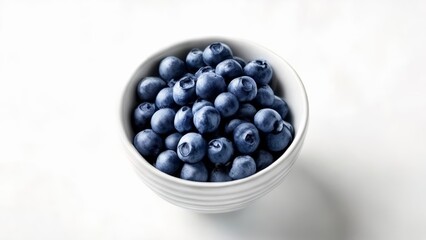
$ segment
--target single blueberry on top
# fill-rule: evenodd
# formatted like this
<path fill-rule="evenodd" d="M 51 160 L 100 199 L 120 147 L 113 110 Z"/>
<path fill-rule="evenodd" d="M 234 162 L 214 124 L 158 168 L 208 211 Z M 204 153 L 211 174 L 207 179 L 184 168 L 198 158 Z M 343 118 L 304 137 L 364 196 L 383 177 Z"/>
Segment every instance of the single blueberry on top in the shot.
<path fill-rule="evenodd" d="M 160 136 L 151 129 L 145 129 L 137 134 L 134 138 L 133 144 L 137 150 L 143 157 L 148 158 L 147 160 L 149 160 L 153 157 L 157 157 L 158 155 L 162 150 L 164 145 L 163 140 Z"/>
<path fill-rule="evenodd" d="M 177 153 L 179 158 L 183 161 L 187 163 L 195 163 L 201 161 L 206 154 L 207 150 L 207 145 L 204 139 L 201 134 L 192 132 L 184 135 L 179 141 L 177 148 Z"/>
<path fill-rule="evenodd" d="M 197 112 L 200 109 L 205 106 L 212 106 L 212 107 L 214 106 L 212 102 L 199 98 L 200 99 L 197 99 L 194 103 L 192 107 L 192 112 L 194 115 L 196 111 Z"/>
<path fill-rule="evenodd" d="M 229 92 L 224 92 L 220 94 L 219 94 L 214 101 L 214 105 L 215 107 L 220 113 L 222 117 L 229 117 L 233 115 L 238 111 L 239 107 L 239 102 L 235 95 Z"/>
<path fill-rule="evenodd" d="M 202 74 L 206 72 L 215 72 L 215 68 L 214 70 L 211 66 L 205 66 L 200 68 L 199 68 L 195 74 L 196 79 L 197 78 Z"/>
<path fill-rule="evenodd" d="M 233 59 L 239 63 L 242 68 L 244 68 L 246 64 L 245 60 L 239 57 L 234 56 L 234 58 Z"/>
<path fill-rule="evenodd" d="M 137 94 L 140 100 L 144 101 L 153 102 L 154 102 L 157 95 L 160 91 L 162 89 L 166 87 L 167 86 L 166 82 L 162 79 L 157 77 L 144 77 L 139 83 L 137 87 Z"/>
<path fill-rule="evenodd" d="M 239 156 L 235 158 L 232 164 L 229 174 L 230 177 L 235 180 L 244 178 L 253 175 L 256 171 L 256 164 L 254 160 L 251 156 L 245 155 L 241 156 Z"/>
<path fill-rule="evenodd" d="M 234 129 L 233 134 L 233 138 L 235 146 L 240 153 L 245 154 L 249 154 L 255 152 L 260 143 L 260 138 L 259 133 L 257 129 L 252 123 L 245 122 L 240 124 Z"/>
<path fill-rule="evenodd" d="M 263 170 L 271 164 L 273 163 L 274 159 L 272 154 L 267 151 L 263 150 L 259 150 L 256 155 L 254 159 L 256 163 L 256 167 L 257 171 Z"/>
<path fill-rule="evenodd" d="M 273 91 L 269 85 L 265 85 L 258 87 L 257 94 L 257 95 L 254 100 L 254 101 L 258 106 L 265 107 L 270 107 L 273 105 L 274 101 L 274 96 L 275 96 Z"/>
<path fill-rule="evenodd" d="M 145 102 L 138 105 L 133 114 L 133 122 L 136 128 L 139 129 L 145 128 L 150 122 L 151 116 L 155 113 L 156 109 L 155 104 L 146 102 Z"/>
<path fill-rule="evenodd" d="M 161 108 L 174 108 L 176 105 L 173 98 L 173 88 L 169 87 L 167 87 L 160 90 L 160 91 L 156 97 L 155 101 L 155 105 L 160 109 Z"/>
<path fill-rule="evenodd" d="M 292 135 L 290 131 L 287 127 L 282 127 L 281 131 L 268 133 L 265 138 L 266 145 L 269 150 L 274 152 L 278 152 L 284 150 L 292 141 Z"/>
<path fill-rule="evenodd" d="M 252 77 L 256 82 L 256 83 L 260 85 L 264 85 L 269 84 L 272 78 L 273 72 L 272 68 L 269 63 L 265 60 L 255 60 L 250 62 L 244 67 L 244 71 L 245 75 Z"/>
<path fill-rule="evenodd" d="M 285 101 L 285 100 L 277 96 L 274 96 L 274 100 L 273 103 L 270 108 L 271 108 L 275 110 L 280 114 L 282 119 L 285 119 L 289 111 L 289 109 L 288 105 Z"/>
<path fill-rule="evenodd" d="M 231 181 L 232 179 L 226 172 L 222 167 L 216 166 L 218 167 L 213 168 L 213 169 L 211 172 L 209 179 L 210 182 L 222 182 Z"/>
<path fill-rule="evenodd" d="M 207 169 L 205 165 L 201 160 L 200 162 L 194 163 L 193 164 L 189 163 L 185 163 L 182 168 L 181 170 L 180 177 L 182 179 L 193 181 L 202 182 L 206 182 L 208 179 L 208 173 Z"/>
<path fill-rule="evenodd" d="M 183 163 L 178 157 L 175 151 L 171 150 L 166 150 L 159 154 L 156 161 L 154 165 L 154 167 L 163 172 L 167 174 L 172 175 L 176 173 L 181 167 Z"/>
<path fill-rule="evenodd" d="M 209 142 L 208 147 L 208 152 L 207 150 L 209 160 L 213 163 L 216 164 L 224 164 L 228 162 L 231 158 L 234 152 L 233 146 L 231 141 L 226 138 L 222 137 L 219 138 L 215 139 L 214 139 Z"/>
<path fill-rule="evenodd" d="M 282 120 L 280 115 L 274 110 L 269 108 L 265 108 L 260 110 L 255 114 L 254 119 L 254 123 L 257 128 L 261 131 L 265 133 L 268 133 L 274 131 L 280 131 L 282 127 L 283 127 L 281 122 Z"/>
<path fill-rule="evenodd" d="M 166 149 L 176 151 L 178 143 L 182 136 L 182 135 L 183 134 L 175 132 L 177 133 L 173 133 L 166 137 L 165 141 L 165 145 Z"/>
<path fill-rule="evenodd" d="M 197 80 L 196 85 L 196 93 L 198 97 L 209 100 L 214 100 L 215 97 L 226 90 L 226 85 L 225 81 L 222 76 L 212 72 L 208 72 L 200 75 Z"/>
<path fill-rule="evenodd" d="M 199 110 L 195 113 L 193 119 L 194 125 L 198 131 L 202 134 L 215 132 L 218 128 L 221 120 L 220 114 L 216 108 L 209 106 L 204 106 Z"/>
<path fill-rule="evenodd" d="M 217 65 L 215 70 L 216 74 L 218 74 L 222 76 L 225 80 L 230 81 L 235 78 L 243 75 L 244 74 L 243 70 L 241 66 L 236 60 L 232 59 L 228 59 L 221 62 Z"/>
<path fill-rule="evenodd" d="M 191 108 L 187 106 L 183 106 L 183 107 L 179 109 L 175 116 L 174 121 L 174 125 L 175 129 L 179 132 L 187 132 L 193 129 L 193 114 Z"/>
<path fill-rule="evenodd" d="M 252 100 L 256 97 L 257 93 L 257 86 L 255 81 L 250 77 L 246 76 L 242 76 L 234 79 L 229 83 L 228 88 L 228 92 L 232 93 L 237 97 L 240 102 L 247 102 Z"/>
<path fill-rule="evenodd" d="M 151 127 L 156 133 L 161 134 L 167 134 L 172 132 L 175 131 L 173 121 L 174 123 L 175 112 L 173 109 L 169 108 L 162 108 L 155 112 L 151 119 Z"/>
<path fill-rule="evenodd" d="M 159 65 L 159 74 L 164 80 L 169 81 L 170 79 L 182 77 L 181 76 L 186 72 L 185 67 L 185 63 L 180 59 L 174 56 L 168 56 L 161 61 Z"/>
<path fill-rule="evenodd" d="M 186 59 L 186 65 L 191 71 L 195 71 L 204 66 L 205 66 L 205 64 L 203 60 L 203 51 L 197 48 L 194 48 L 187 54 Z"/>
<path fill-rule="evenodd" d="M 203 59 L 206 64 L 211 66 L 215 68 L 217 64 L 226 59 L 230 59 L 233 58 L 233 54 L 229 46 L 223 43 L 219 42 L 215 42 L 206 47 L 203 53 Z"/>
<path fill-rule="evenodd" d="M 183 77 L 174 85 L 173 90 L 173 98 L 175 102 L 179 105 L 183 106 L 193 102 L 196 98 L 196 92 L 195 90 L 196 86 L 195 81 L 195 77 L 194 77 L 190 75 L 187 75 Z"/>

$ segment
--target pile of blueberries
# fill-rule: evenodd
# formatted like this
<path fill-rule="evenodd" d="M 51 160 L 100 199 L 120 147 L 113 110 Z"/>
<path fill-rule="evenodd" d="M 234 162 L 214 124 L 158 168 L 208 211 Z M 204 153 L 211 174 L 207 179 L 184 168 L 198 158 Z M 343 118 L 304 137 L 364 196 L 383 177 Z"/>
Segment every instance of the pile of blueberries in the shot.
<path fill-rule="evenodd" d="M 132 119 L 135 131 L 134 144 L 139 153 L 159 170 L 170 175 L 193 181 L 209 182 L 222 182 L 245 178 L 267 167 L 279 156 L 283 153 L 293 140 L 294 130 L 288 119 L 289 108 L 286 102 L 275 94 L 270 86 L 273 73 L 271 66 L 266 60 L 258 59 L 246 63 L 243 59 L 234 56 L 229 46 L 221 42 L 214 42 L 203 50 L 193 49 L 187 54 L 185 62 L 174 56 L 169 56 L 161 60 L 158 69 L 159 76 L 146 76 L 137 85 L 137 94 L 141 102 L 133 112 Z"/>

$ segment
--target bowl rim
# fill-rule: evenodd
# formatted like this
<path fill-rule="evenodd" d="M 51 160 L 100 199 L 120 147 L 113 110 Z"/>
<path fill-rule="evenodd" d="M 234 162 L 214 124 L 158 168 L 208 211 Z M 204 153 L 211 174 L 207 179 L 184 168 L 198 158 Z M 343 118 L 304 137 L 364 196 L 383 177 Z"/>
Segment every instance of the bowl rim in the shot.
<path fill-rule="evenodd" d="M 121 89 L 120 99 L 118 107 L 118 114 L 120 126 L 120 137 L 122 142 L 129 153 L 149 171 L 158 177 L 168 181 L 173 182 L 186 187 L 209 188 L 217 188 L 237 186 L 244 184 L 269 173 L 275 166 L 284 161 L 302 144 L 307 131 L 309 120 L 309 104 L 306 89 L 300 77 L 292 66 L 283 58 L 270 49 L 263 46 L 250 40 L 240 38 L 217 36 L 210 36 L 206 37 L 202 37 L 185 39 L 169 45 L 154 52 L 145 57 L 132 74 Z M 299 87 L 301 89 L 303 100 L 303 113 L 301 124 L 292 142 L 285 152 L 270 165 L 264 169 L 250 176 L 241 179 L 224 182 L 199 182 L 181 179 L 162 172 L 157 169 L 139 154 L 132 142 L 127 139 L 127 136 L 125 131 L 126 119 L 124 112 L 124 104 L 126 97 L 125 95 L 132 82 L 137 72 L 145 62 L 155 58 L 159 55 L 163 54 L 172 49 L 178 47 L 182 47 L 194 42 L 216 42 L 218 41 L 222 42 L 243 43 L 245 46 L 252 45 L 274 56 L 286 64 L 295 76 Z M 288 167 L 291 167 L 294 163 L 296 158 L 291 162 L 290 162 Z"/>

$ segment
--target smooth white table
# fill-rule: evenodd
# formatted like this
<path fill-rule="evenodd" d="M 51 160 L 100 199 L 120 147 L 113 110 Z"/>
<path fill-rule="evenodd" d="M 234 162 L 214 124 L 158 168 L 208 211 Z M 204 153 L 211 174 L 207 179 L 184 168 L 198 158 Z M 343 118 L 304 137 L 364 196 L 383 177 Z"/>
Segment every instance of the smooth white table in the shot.
<path fill-rule="evenodd" d="M 426 40 L 426 1 L 216 1 L 212 3 L 197 1 L 27 1 L 0 0 L 0 239 L 217 239 L 374 240 L 425 239 L 426 157 L 424 148 L 426 141 L 426 80 L 425 76 Z M 179 40 L 212 35 L 245 38 L 266 46 L 288 60 L 302 78 L 308 91 L 311 109 L 310 128 L 304 149 L 292 172 L 278 188 L 243 211 L 220 215 L 204 215 L 188 212 L 165 202 L 154 194 L 140 181 L 127 160 L 118 138 L 117 104 L 122 88 L 141 61 L 148 55 Z"/>

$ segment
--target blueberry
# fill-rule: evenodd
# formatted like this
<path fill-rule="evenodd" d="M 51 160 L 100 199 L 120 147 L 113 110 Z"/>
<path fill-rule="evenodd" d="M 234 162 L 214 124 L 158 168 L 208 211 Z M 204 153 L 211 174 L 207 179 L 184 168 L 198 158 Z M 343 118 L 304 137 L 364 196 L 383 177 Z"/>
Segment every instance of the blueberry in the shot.
<path fill-rule="evenodd" d="M 205 66 L 205 64 L 203 60 L 203 51 L 197 48 L 194 48 L 187 54 L 186 59 L 186 65 L 191 71 L 195 71 L 204 66 Z"/>
<path fill-rule="evenodd" d="M 173 133 L 166 137 L 165 141 L 165 145 L 166 149 L 175 151 L 177 150 L 177 146 L 180 139 L 181 139 L 182 135 L 181 133 Z"/>
<path fill-rule="evenodd" d="M 244 178 L 253 175 L 256 171 L 256 164 L 253 158 L 247 155 L 243 155 L 245 156 L 239 156 L 235 158 L 232 164 L 229 174 L 230 177 L 235 180 Z"/>
<path fill-rule="evenodd" d="M 169 87 L 168 87 L 161 89 L 157 96 L 155 102 L 156 105 L 158 109 L 165 108 L 174 108 L 176 105 L 173 98 L 173 88 Z"/>
<path fill-rule="evenodd" d="M 292 136 L 293 138 L 295 133 L 294 131 L 294 128 L 290 123 L 283 120 L 283 123 L 286 128 L 288 128 Z"/>
<path fill-rule="evenodd" d="M 206 47 L 203 53 L 203 59 L 206 64 L 212 66 L 212 67 L 216 67 L 216 65 L 226 59 L 230 59 L 234 57 L 231 50 L 229 46 L 223 43 L 219 42 L 215 42 Z"/>
<path fill-rule="evenodd" d="M 222 167 L 215 167 L 211 172 L 209 179 L 210 182 L 222 182 L 231 181 L 232 179 L 225 171 Z"/>
<path fill-rule="evenodd" d="M 253 121 L 253 119 L 257 111 L 257 110 L 253 105 L 248 103 L 243 103 L 245 104 L 241 104 L 236 114 L 237 117 L 243 119 L 250 120 L 248 121 Z"/>
<path fill-rule="evenodd" d="M 202 134 L 207 133 L 211 133 L 217 130 L 219 126 L 221 120 L 219 111 L 215 108 L 210 106 L 204 106 L 194 114 L 193 120 L 195 128 Z"/>
<path fill-rule="evenodd" d="M 222 76 L 219 75 L 215 73 L 209 72 L 201 74 L 197 79 L 196 86 L 196 93 L 198 97 L 209 100 L 214 100 L 215 97 L 226 90 L 226 85 L 225 81 Z"/>
<path fill-rule="evenodd" d="M 232 119 L 232 120 L 228 122 L 225 126 L 225 133 L 229 135 L 233 135 L 233 132 L 236 127 L 242 123 L 244 122 L 246 122 L 240 119 Z"/>
<path fill-rule="evenodd" d="M 195 163 L 201 161 L 206 154 L 207 150 L 207 145 L 202 135 L 197 133 L 192 132 L 184 135 L 179 141 L 177 148 L 177 153 L 179 158 L 183 161 L 187 163 Z"/>
<path fill-rule="evenodd" d="M 277 96 L 274 96 L 274 100 L 272 105 L 269 107 L 275 110 L 280 114 L 282 119 L 285 119 L 289 111 L 289 108 L 286 102 L 281 98 Z"/>
<path fill-rule="evenodd" d="M 256 170 L 259 171 L 264 169 L 270 165 L 274 160 L 273 155 L 267 151 L 263 150 L 259 150 L 256 155 L 254 161 L 255 159 L 256 165 Z"/>
<path fill-rule="evenodd" d="M 244 67 L 244 71 L 245 75 L 252 77 L 256 82 L 256 83 L 260 85 L 264 85 L 269 84 L 272 78 L 273 71 L 269 63 L 265 60 L 255 60 L 250 62 Z"/>
<path fill-rule="evenodd" d="M 245 60 L 242 59 L 242 58 L 234 56 L 234 58 L 233 59 L 239 63 L 242 68 L 244 68 L 246 64 Z"/>
<path fill-rule="evenodd" d="M 247 102 L 252 100 L 256 97 L 257 93 L 257 86 L 255 81 L 250 77 L 246 76 L 242 76 L 234 79 L 229 83 L 228 87 L 228 91 L 232 93 L 237 97 L 240 102 Z"/>
<path fill-rule="evenodd" d="M 159 74 L 164 80 L 169 81 L 170 79 L 177 78 L 181 77 L 186 71 L 185 70 L 185 63 L 180 59 L 174 56 L 168 56 L 161 61 L 159 65 Z"/>
<path fill-rule="evenodd" d="M 281 120 L 282 122 L 281 116 L 274 110 L 269 108 L 266 108 L 259 110 L 254 117 L 254 123 L 257 128 L 261 131 L 265 133 L 269 133 L 273 131 L 280 131 L 282 127 L 280 124 L 282 125 Z"/>
<path fill-rule="evenodd" d="M 257 94 L 257 95 L 254 100 L 254 102 L 258 105 L 262 107 L 269 107 L 273 105 L 275 96 L 273 91 L 269 85 L 265 85 L 258 87 Z"/>
<path fill-rule="evenodd" d="M 201 182 L 206 182 L 208 179 L 208 172 L 206 167 L 204 163 L 202 162 L 192 163 L 185 163 L 182 168 L 181 171 L 180 178 L 187 180 Z"/>
<path fill-rule="evenodd" d="M 286 127 L 282 127 L 281 131 L 276 132 L 272 132 L 267 134 L 265 140 L 267 148 L 271 151 L 276 152 L 284 150 L 291 142 L 292 140 L 292 136 L 290 130 Z"/>
<path fill-rule="evenodd" d="M 215 72 L 215 68 L 214 70 L 211 66 L 206 66 L 199 68 L 197 72 L 195 73 L 195 77 L 197 78 L 202 74 L 208 72 Z"/>
<path fill-rule="evenodd" d="M 202 99 L 197 99 L 193 105 L 192 108 L 192 112 L 194 115 L 196 111 L 197 112 L 200 109 L 205 106 L 212 106 L 213 108 L 214 104 L 209 101 Z"/>
<path fill-rule="evenodd" d="M 173 132 L 175 130 L 173 122 L 174 122 L 175 112 L 173 109 L 167 108 L 163 108 L 155 112 L 151 119 L 151 127 L 156 133 L 161 134 L 165 134 Z"/>
<path fill-rule="evenodd" d="M 141 129 L 146 127 L 150 122 L 151 116 L 155 113 L 156 109 L 155 104 L 146 102 L 139 104 L 137 108 L 134 110 L 133 115 L 133 121 L 136 128 Z"/>
<path fill-rule="evenodd" d="M 166 82 L 160 78 L 156 77 L 144 77 L 139 83 L 137 87 L 137 94 L 139 98 L 143 101 L 154 102 L 157 95 L 160 91 L 162 89 L 167 86 Z"/>
<path fill-rule="evenodd" d="M 163 148 L 164 142 L 163 144 L 163 139 L 156 133 L 151 129 L 145 129 L 137 134 L 134 138 L 133 144 L 137 150 L 142 156 L 146 158 L 157 157 Z"/>
<path fill-rule="evenodd" d="M 215 108 L 219 111 L 222 117 L 229 117 L 233 115 L 238 111 L 239 107 L 239 102 L 235 95 L 229 92 L 223 92 L 217 96 L 214 102 L 214 104 Z"/>
<path fill-rule="evenodd" d="M 228 162 L 231 158 L 234 152 L 233 146 L 231 141 L 223 137 L 215 139 L 214 139 L 209 142 L 207 151 L 209 160 L 213 163 L 216 164 L 224 164 Z"/>
<path fill-rule="evenodd" d="M 216 66 L 215 70 L 216 74 L 218 74 L 222 76 L 225 80 L 229 81 L 235 78 L 243 75 L 243 70 L 241 66 L 236 60 L 232 59 L 228 59 L 221 62 Z"/>
<path fill-rule="evenodd" d="M 183 107 L 179 109 L 175 116 L 174 121 L 174 125 L 175 129 L 179 132 L 187 132 L 193 129 L 193 114 L 191 108 L 187 106 L 183 106 Z"/>
<path fill-rule="evenodd" d="M 163 172 L 167 174 L 172 175 L 176 173 L 181 167 L 183 163 L 178 157 L 175 151 L 171 150 L 166 150 L 158 155 L 156 162 L 155 161 L 154 167 Z"/>
<path fill-rule="evenodd" d="M 246 123 L 242 123 L 235 128 L 233 132 L 233 137 L 235 146 L 240 153 L 244 154 L 248 154 L 252 153 L 256 150 L 260 143 L 260 138 L 259 133 L 256 127 L 251 123 L 245 122 Z"/>
<path fill-rule="evenodd" d="M 189 76 L 191 75 L 187 75 L 183 77 L 174 85 L 173 90 L 173 98 L 175 102 L 179 105 L 186 105 L 193 102 L 196 98 L 196 94 L 195 89 L 196 89 L 195 85 L 195 77 Z"/>

